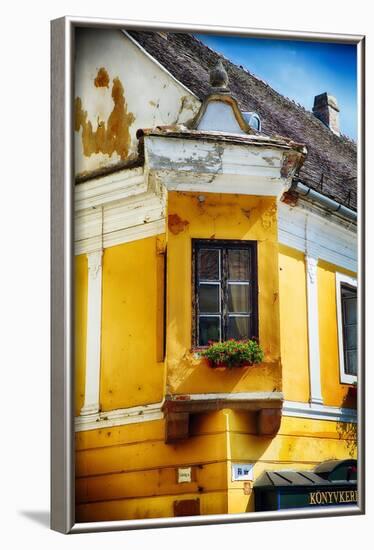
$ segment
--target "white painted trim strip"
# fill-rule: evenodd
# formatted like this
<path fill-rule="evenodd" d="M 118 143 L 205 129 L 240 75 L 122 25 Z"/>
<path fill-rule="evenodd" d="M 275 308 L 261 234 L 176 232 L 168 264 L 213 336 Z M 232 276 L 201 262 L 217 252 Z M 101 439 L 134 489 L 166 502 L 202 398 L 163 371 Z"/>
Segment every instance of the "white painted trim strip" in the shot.
<path fill-rule="evenodd" d="M 164 416 L 162 410 L 164 401 L 159 402 L 146 405 L 114 410 L 106 412 L 101 412 L 91 416 L 85 416 L 76 417 L 75 422 L 75 431 L 78 432 L 124 425 L 151 421 L 163 419 Z M 282 411 L 284 416 L 291 417 L 304 418 L 314 420 L 323 420 L 336 421 L 351 423 L 357 423 L 357 414 L 355 410 L 321 405 L 316 405 L 300 402 L 284 401 Z M 209 394 L 215 396 L 224 394 Z"/>
<path fill-rule="evenodd" d="M 299 402 L 289 401 L 284 401 L 283 406 L 283 416 L 296 417 L 317 420 L 326 420 L 338 422 L 353 423 L 357 423 L 357 413 L 355 409 L 343 408 Z"/>
<path fill-rule="evenodd" d="M 78 432 L 124 425 L 151 421 L 163 419 L 164 416 L 162 411 L 163 401 L 157 403 L 121 409 L 118 409 L 106 412 L 97 412 L 97 414 L 89 417 L 80 416 L 75 418 L 75 431 Z"/>
<path fill-rule="evenodd" d="M 318 308 L 317 265 L 319 261 L 315 258 L 307 255 L 305 258 L 306 265 L 307 291 L 307 306 L 308 338 L 309 366 L 310 392 L 310 399 L 311 403 L 320 404 L 323 402 L 321 388 L 320 359 L 319 325 Z"/>
<path fill-rule="evenodd" d="M 88 286 L 87 309 L 86 369 L 85 370 L 85 389 L 84 404 L 81 410 L 81 415 L 95 415 L 99 410 L 100 373 L 101 351 L 101 321 L 102 287 L 102 257 L 103 251 L 100 249 L 88 254 Z"/>

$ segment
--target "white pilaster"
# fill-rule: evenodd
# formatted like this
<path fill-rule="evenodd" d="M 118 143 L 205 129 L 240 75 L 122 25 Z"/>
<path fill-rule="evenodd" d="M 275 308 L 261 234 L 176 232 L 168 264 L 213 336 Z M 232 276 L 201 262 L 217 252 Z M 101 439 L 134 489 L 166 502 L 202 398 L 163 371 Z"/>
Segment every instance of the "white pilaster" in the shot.
<path fill-rule="evenodd" d="M 84 404 L 81 410 L 81 415 L 95 415 L 99 413 L 100 366 L 101 352 L 101 327 L 102 293 L 102 249 L 87 254 L 88 262 L 88 286 L 87 309 L 86 369 L 85 378 L 85 393 Z"/>
<path fill-rule="evenodd" d="M 312 256 L 309 253 L 305 258 L 306 266 L 307 292 L 308 333 L 309 355 L 310 400 L 311 404 L 323 404 L 321 388 L 319 334 L 318 301 L 317 270 L 318 261 L 317 257 Z"/>

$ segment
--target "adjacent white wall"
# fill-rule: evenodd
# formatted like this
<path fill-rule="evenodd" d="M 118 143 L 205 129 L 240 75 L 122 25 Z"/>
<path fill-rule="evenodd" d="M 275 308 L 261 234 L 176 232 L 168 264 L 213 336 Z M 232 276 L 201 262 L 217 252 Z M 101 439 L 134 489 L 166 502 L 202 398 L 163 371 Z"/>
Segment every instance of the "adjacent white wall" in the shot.
<path fill-rule="evenodd" d="M 129 155 L 135 155 L 137 150 L 136 131 L 140 128 L 146 128 L 183 122 L 193 117 L 200 107 L 200 103 L 193 94 L 173 77 L 121 31 L 117 29 L 110 30 L 82 28 L 77 32 L 76 47 L 75 97 L 81 97 L 82 106 L 91 122 L 93 130 L 97 130 L 98 120 L 107 121 L 114 104 L 111 96 L 113 79 L 118 77 L 122 83 L 128 112 L 132 112 L 136 120 L 130 125 L 131 143 Z M 117 152 L 111 156 L 99 152 L 88 156 L 83 155 L 82 138 L 82 128 L 79 133 L 75 132 L 75 173 L 79 174 L 117 163 L 121 160 Z M 95 87 L 94 81 L 101 66 L 105 68 L 110 78 L 109 87 Z"/>

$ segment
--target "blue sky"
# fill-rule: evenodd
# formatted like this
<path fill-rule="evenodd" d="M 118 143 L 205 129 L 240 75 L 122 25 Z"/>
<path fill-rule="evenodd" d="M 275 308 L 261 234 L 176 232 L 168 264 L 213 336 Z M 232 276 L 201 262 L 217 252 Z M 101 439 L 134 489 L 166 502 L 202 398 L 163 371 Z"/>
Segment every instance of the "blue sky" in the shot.
<path fill-rule="evenodd" d="M 357 61 L 356 46 L 344 44 L 266 39 L 209 35 L 196 35 L 200 40 L 235 63 L 246 67 L 249 71 L 268 83 L 273 88 L 283 95 L 292 99 L 301 104 L 307 109 L 312 111 L 314 96 L 326 91 L 336 97 L 340 110 L 340 122 L 341 132 L 356 140 L 357 136 Z"/>

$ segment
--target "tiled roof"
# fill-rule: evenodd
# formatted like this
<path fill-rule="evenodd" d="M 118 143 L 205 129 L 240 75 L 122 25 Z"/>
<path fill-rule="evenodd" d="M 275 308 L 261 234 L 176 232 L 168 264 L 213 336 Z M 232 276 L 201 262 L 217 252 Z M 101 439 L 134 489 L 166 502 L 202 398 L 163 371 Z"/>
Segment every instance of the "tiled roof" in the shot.
<path fill-rule="evenodd" d="M 345 136 L 337 136 L 310 112 L 277 92 L 264 82 L 240 66 L 236 65 L 208 47 L 190 33 L 163 33 L 130 31 L 129 33 L 143 48 L 201 100 L 210 92 L 209 70 L 221 58 L 229 77 L 229 86 L 232 94 L 237 100 L 242 111 L 256 111 L 262 120 L 262 133 L 269 136 L 282 136 L 306 145 L 308 152 L 307 158 L 299 174 L 300 180 L 307 185 L 351 208 L 356 208 L 357 196 L 357 148 L 355 143 Z"/>

